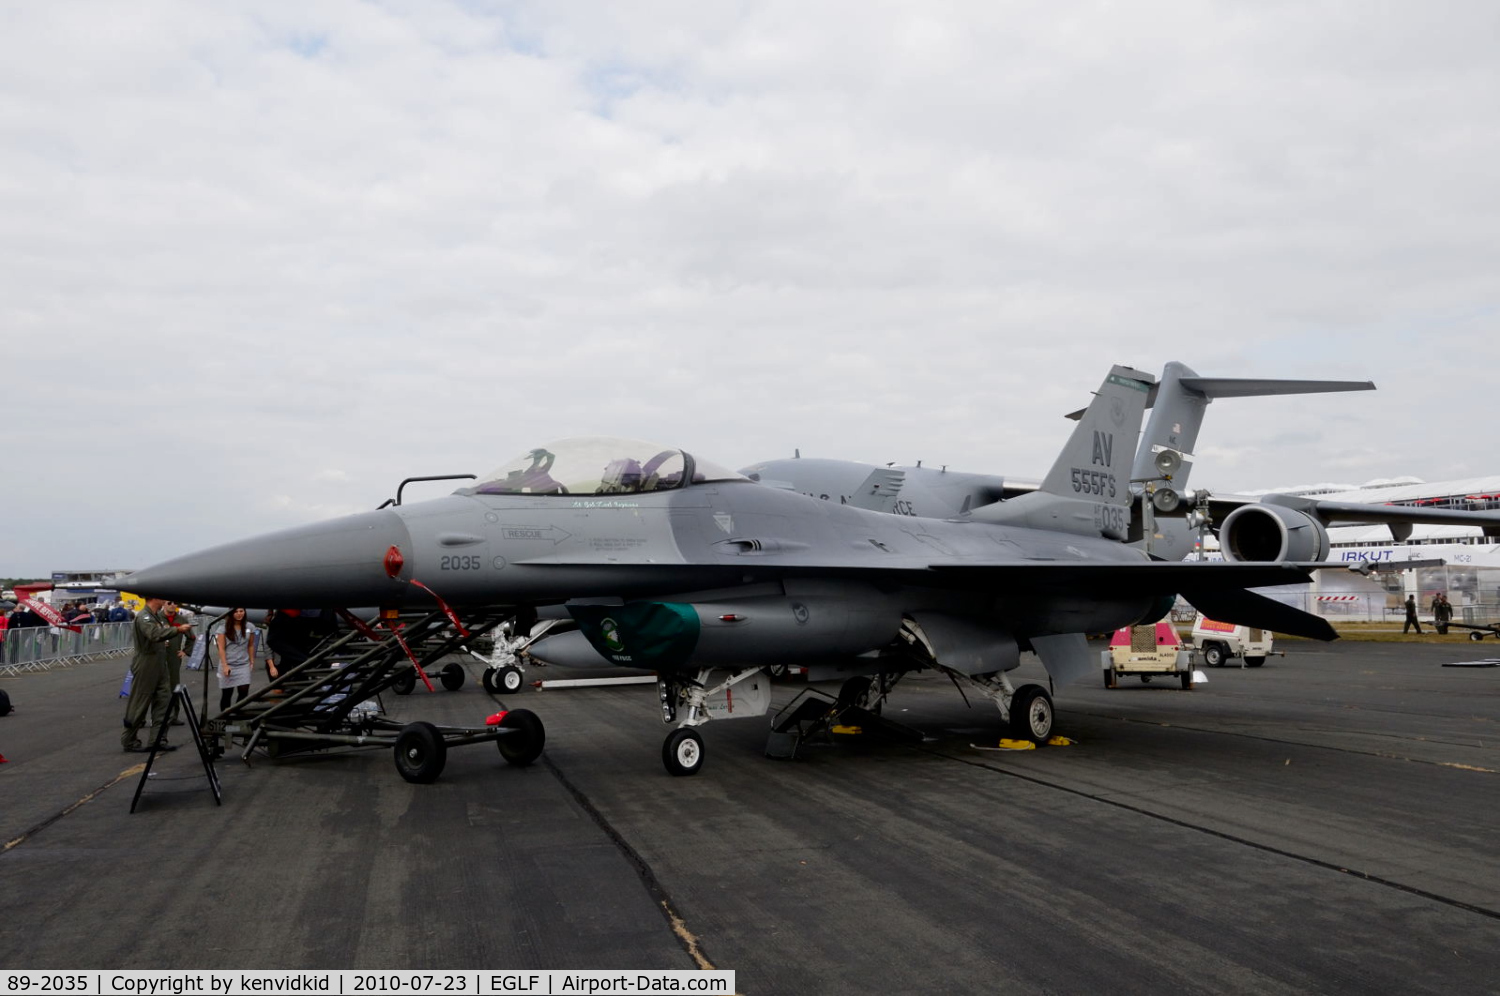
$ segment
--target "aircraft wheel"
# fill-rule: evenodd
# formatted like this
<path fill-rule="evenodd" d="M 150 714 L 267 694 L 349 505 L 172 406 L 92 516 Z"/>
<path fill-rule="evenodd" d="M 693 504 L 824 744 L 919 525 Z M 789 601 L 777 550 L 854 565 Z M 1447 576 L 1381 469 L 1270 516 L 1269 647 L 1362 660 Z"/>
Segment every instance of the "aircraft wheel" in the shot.
<path fill-rule="evenodd" d="M 440 681 L 444 688 L 450 691 L 455 691 L 462 687 L 465 681 L 466 674 L 461 664 L 454 662 L 449 662 L 443 669 L 440 675 Z"/>
<path fill-rule="evenodd" d="M 682 728 L 673 731 L 664 741 L 662 752 L 662 759 L 668 773 L 674 776 L 688 776 L 696 774 L 701 770 L 705 757 L 704 745 L 701 737 L 696 730 L 689 728 Z"/>
<path fill-rule="evenodd" d="M 1181 672 L 1181 685 L 1183 690 L 1192 690 L 1193 684 L 1193 676 L 1191 671 Z"/>
<path fill-rule="evenodd" d="M 1266 657 L 1262 656 L 1246 656 L 1244 660 L 1246 667 L 1255 668 L 1261 667 L 1265 663 Z"/>
<path fill-rule="evenodd" d="M 500 729 L 508 729 L 517 731 L 495 741 L 501 755 L 511 765 L 523 767 L 532 763 L 542 754 L 545 741 L 545 731 L 542 721 L 531 711 L 525 709 L 509 710 L 500 725 Z"/>
<path fill-rule="evenodd" d="M 1114 668 L 1107 668 L 1103 670 L 1103 679 L 1105 688 L 1116 688 L 1116 674 Z"/>
<path fill-rule="evenodd" d="M 1054 723 L 1054 713 L 1052 699 L 1044 687 L 1033 684 L 1020 686 L 1013 697 L 1011 705 L 1011 731 L 1014 738 L 1030 740 L 1042 745 L 1051 737 Z"/>
<path fill-rule="evenodd" d="M 861 706 L 866 700 L 871 684 L 870 678 L 866 676 L 855 676 L 846 680 L 841 686 L 837 696 L 837 707 L 842 709 L 854 706 Z"/>
<path fill-rule="evenodd" d="M 501 669 L 496 680 L 499 691 L 506 694 L 513 694 L 519 692 L 524 684 L 524 674 L 520 668 L 512 665 Z"/>
<path fill-rule="evenodd" d="M 1222 647 L 1216 643 L 1210 643 L 1204 646 L 1203 651 L 1204 660 L 1206 665 L 1212 667 L 1222 667 L 1224 663 L 1225 657 Z"/>
<path fill-rule="evenodd" d="M 391 687 L 394 692 L 399 695 L 408 695 L 414 690 L 416 682 L 416 676 L 414 671 L 407 671 L 398 677 Z"/>
<path fill-rule="evenodd" d="M 1479 642 L 1483 640 L 1483 634 L 1477 631 L 1472 631 L 1468 634 L 1468 638 L 1472 641 Z"/>
<path fill-rule="evenodd" d="M 1151 676 L 1147 674 L 1142 674 L 1140 677 L 1143 684 L 1149 684 L 1151 681 Z"/>
<path fill-rule="evenodd" d="M 0 689 L 0 716 L 8 715 L 12 710 L 12 704 L 8 692 Z M 126 725 L 128 728 L 128 721 Z"/>
<path fill-rule="evenodd" d="M 494 694 L 499 692 L 499 688 L 496 679 L 498 669 L 487 667 L 481 677 L 481 683 L 483 688 L 486 692 Z"/>
<path fill-rule="evenodd" d="M 774 680 L 784 679 L 788 673 L 788 666 L 785 664 L 774 664 L 767 666 L 766 671 L 769 677 Z"/>
<path fill-rule="evenodd" d="M 394 753 L 396 767 L 401 776 L 409 782 L 421 784 L 431 783 L 437 779 L 445 766 L 447 745 L 434 725 L 424 722 L 413 722 L 403 727 L 397 736 Z"/>

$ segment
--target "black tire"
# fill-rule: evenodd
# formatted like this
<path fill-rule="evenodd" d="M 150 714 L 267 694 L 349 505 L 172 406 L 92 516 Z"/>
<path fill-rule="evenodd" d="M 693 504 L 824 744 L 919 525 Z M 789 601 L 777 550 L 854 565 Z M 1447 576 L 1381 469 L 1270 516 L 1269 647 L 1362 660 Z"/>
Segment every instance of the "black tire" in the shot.
<path fill-rule="evenodd" d="M 493 694 L 497 694 L 499 690 L 495 679 L 499 669 L 491 668 L 486 668 L 481 677 L 481 683 L 484 690 L 489 693 Z"/>
<path fill-rule="evenodd" d="M 541 720 L 531 711 L 524 709 L 509 710 L 500 724 L 500 728 L 519 731 L 499 738 L 496 742 L 501 756 L 511 765 L 521 767 L 529 765 L 539 758 L 543 751 L 545 740 L 545 730 Z"/>
<path fill-rule="evenodd" d="M 674 731 L 665 739 L 662 750 L 662 759 L 668 773 L 674 776 L 691 776 L 701 771 L 705 758 L 704 746 L 701 736 L 693 728 L 681 728 Z"/>
<path fill-rule="evenodd" d="M 398 676 L 391 686 L 392 690 L 398 695 L 409 695 L 415 689 L 416 679 L 416 675 L 414 670 L 409 670 Z"/>
<path fill-rule="evenodd" d="M 495 680 L 499 694 L 515 694 L 521 691 L 524 685 L 524 674 L 520 668 L 512 665 L 501 668 Z"/>
<path fill-rule="evenodd" d="M 8 692 L 0 689 L 0 716 L 8 715 L 12 710 L 12 704 Z M 124 726 L 128 727 L 128 721 L 126 721 Z"/>
<path fill-rule="evenodd" d="M 1222 667 L 1225 660 L 1225 654 L 1223 648 L 1218 643 L 1208 643 L 1203 648 L 1204 661 L 1207 666 L 1214 667 Z"/>
<path fill-rule="evenodd" d="M 394 752 L 396 768 L 403 778 L 411 783 L 426 784 L 433 782 L 439 777 L 446 763 L 446 744 L 436 727 L 427 722 L 413 722 L 403 727 L 397 737 Z"/>
<path fill-rule="evenodd" d="M 1011 709 L 1011 734 L 1014 739 L 1029 740 L 1040 745 L 1052 737 L 1055 718 L 1051 697 L 1044 687 L 1033 684 L 1028 684 L 1020 687 L 1012 698 Z"/>
<path fill-rule="evenodd" d="M 837 705 L 840 710 L 861 704 L 866 698 L 871 685 L 871 679 L 866 676 L 855 676 L 845 680 L 837 695 Z"/>
<path fill-rule="evenodd" d="M 1472 641 L 1479 642 L 1483 640 L 1483 634 L 1477 631 L 1472 631 L 1468 634 L 1468 638 Z"/>
<path fill-rule="evenodd" d="M 1193 684 L 1193 675 L 1191 671 L 1186 671 L 1181 673 L 1181 686 L 1183 690 L 1192 690 Z"/>
<path fill-rule="evenodd" d="M 1246 656 L 1243 661 L 1247 667 L 1254 668 L 1260 667 L 1266 662 L 1266 658 L 1263 654 L 1262 656 Z"/>
<path fill-rule="evenodd" d="M 1114 668 L 1107 668 L 1103 670 L 1103 679 L 1105 688 L 1116 688 L 1116 674 Z"/>
<path fill-rule="evenodd" d="M 451 662 L 445 665 L 440 674 L 440 681 L 444 688 L 450 691 L 456 691 L 462 687 L 466 678 L 466 673 L 462 665 L 456 662 Z"/>

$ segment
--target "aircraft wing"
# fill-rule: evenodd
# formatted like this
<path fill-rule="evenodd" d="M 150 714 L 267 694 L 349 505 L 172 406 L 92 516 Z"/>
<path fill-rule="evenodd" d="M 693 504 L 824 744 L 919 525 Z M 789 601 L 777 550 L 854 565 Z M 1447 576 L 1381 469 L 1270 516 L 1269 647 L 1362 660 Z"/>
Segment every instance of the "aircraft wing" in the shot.
<path fill-rule="evenodd" d="M 1228 514 L 1243 506 L 1257 504 L 1282 506 L 1315 518 L 1324 526 L 1335 524 L 1357 524 L 1388 525 L 1396 541 L 1407 539 L 1414 525 L 1458 525 L 1481 528 L 1486 536 L 1500 537 L 1500 511 L 1474 511 L 1372 503 L 1334 502 L 1287 494 L 1268 494 L 1260 496 L 1217 495 L 1207 498 L 1208 510 L 1216 523 L 1222 522 Z M 1177 511 L 1184 515 L 1191 510 L 1189 502 L 1184 502 Z"/>
<path fill-rule="evenodd" d="M 1254 563 L 1135 561 L 1124 562 L 1024 561 L 975 562 L 958 559 L 934 563 L 881 566 L 853 563 L 838 564 L 801 562 L 796 556 L 779 561 L 746 557 L 746 562 L 705 565 L 633 564 L 630 569 L 644 573 L 659 572 L 667 579 L 689 569 L 699 584 L 740 584 L 748 572 L 763 580 L 794 577 L 844 578 L 970 591 L 991 591 L 1023 597 L 1037 593 L 1117 593 L 1122 590 L 1146 596 L 1171 597 L 1180 594 L 1204 613 L 1220 621 L 1249 625 L 1318 640 L 1337 640 L 1337 634 L 1326 620 L 1245 589 L 1307 582 L 1310 570 L 1328 567 L 1327 563 Z M 584 560 L 527 561 L 534 566 L 580 566 Z"/>
<path fill-rule="evenodd" d="M 1079 589 L 1107 588 L 1113 590 L 1125 587 L 1132 591 L 1152 595 L 1263 587 L 1306 582 L 1312 569 L 1327 566 L 1323 564 L 1273 563 L 1233 563 L 1202 561 L 1145 561 L 1137 563 L 1011 562 L 988 564 L 934 564 L 929 569 L 934 575 L 962 581 L 964 587 L 987 588 L 1037 587 Z"/>

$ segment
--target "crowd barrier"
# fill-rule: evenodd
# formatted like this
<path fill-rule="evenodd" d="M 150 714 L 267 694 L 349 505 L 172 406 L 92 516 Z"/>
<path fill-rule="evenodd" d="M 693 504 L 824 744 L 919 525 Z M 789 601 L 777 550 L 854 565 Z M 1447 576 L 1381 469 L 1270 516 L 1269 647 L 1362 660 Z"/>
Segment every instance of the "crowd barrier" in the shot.
<path fill-rule="evenodd" d="M 8 628 L 1 633 L 4 642 L 0 644 L 0 674 L 14 674 L 82 663 L 130 652 L 132 644 L 132 624 L 128 622 L 90 623 L 80 626 L 80 632 L 46 626 Z"/>

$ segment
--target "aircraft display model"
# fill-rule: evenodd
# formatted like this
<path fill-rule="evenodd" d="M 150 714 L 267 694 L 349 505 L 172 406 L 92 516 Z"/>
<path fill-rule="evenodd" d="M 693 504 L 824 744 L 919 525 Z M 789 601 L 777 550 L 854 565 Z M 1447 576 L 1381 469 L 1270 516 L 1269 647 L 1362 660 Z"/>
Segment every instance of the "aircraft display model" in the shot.
<path fill-rule="evenodd" d="M 1096 669 L 1084 636 L 1161 617 L 1179 594 L 1213 618 L 1326 640 L 1337 638 L 1328 622 L 1245 589 L 1308 581 L 1310 564 L 1162 562 L 1131 546 L 1131 467 L 1153 376 L 1118 365 L 1110 370 L 1048 475 L 1035 491 L 946 520 L 887 514 L 765 486 L 679 449 L 604 437 L 576 439 L 532 451 L 449 496 L 361 513 L 231 543 L 148 567 L 115 582 L 125 590 L 200 604 L 370 606 L 430 603 L 434 592 L 452 607 L 513 607 L 520 618 L 541 609 L 564 610 L 579 629 L 546 636 L 528 649 L 538 659 L 655 670 L 662 718 L 674 727 L 662 744 L 663 763 L 671 774 L 696 774 L 706 756 L 699 727 L 717 715 L 764 715 L 770 699 L 762 668 L 789 660 L 821 662 L 841 675 L 877 677 L 863 694 L 873 706 L 909 671 L 932 667 L 992 700 L 1014 734 L 1042 742 L 1053 734 L 1052 696 L 1040 684 L 1014 686 L 1008 676 L 1024 651 L 1035 651 L 1058 689 Z"/>
<path fill-rule="evenodd" d="M 1195 447 L 1207 406 L 1216 399 L 1375 390 L 1372 382 L 1201 377 L 1181 362 L 1169 362 L 1147 400 L 1152 412 L 1135 455 L 1130 475 L 1132 491 L 1152 498 L 1150 509 L 1140 500 L 1132 508 L 1131 539 L 1138 542 L 1151 534 L 1150 553 L 1164 560 L 1181 560 L 1199 548 L 1204 529 L 1213 526 L 1225 559 L 1243 561 L 1281 560 L 1322 561 L 1331 550 L 1326 528 L 1333 524 L 1386 524 L 1398 543 L 1410 536 L 1413 524 L 1478 525 L 1489 535 L 1500 535 L 1500 514 L 1379 504 L 1338 503 L 1292 495 L 1236 496 L 1186 490 Z M 767 460 L 741 469 L 741 473 L 765 485 L 864 508 L 925 518 L 954 518 L 991 502 L 1008 500 L 1034 491 L 1038 485 L 1030 480 L 929 468 L 880 466 L 836 459 L 801 458 Z M 1156 463 L 1166 452 L 1175 470 L 1165 475 Z"/>

